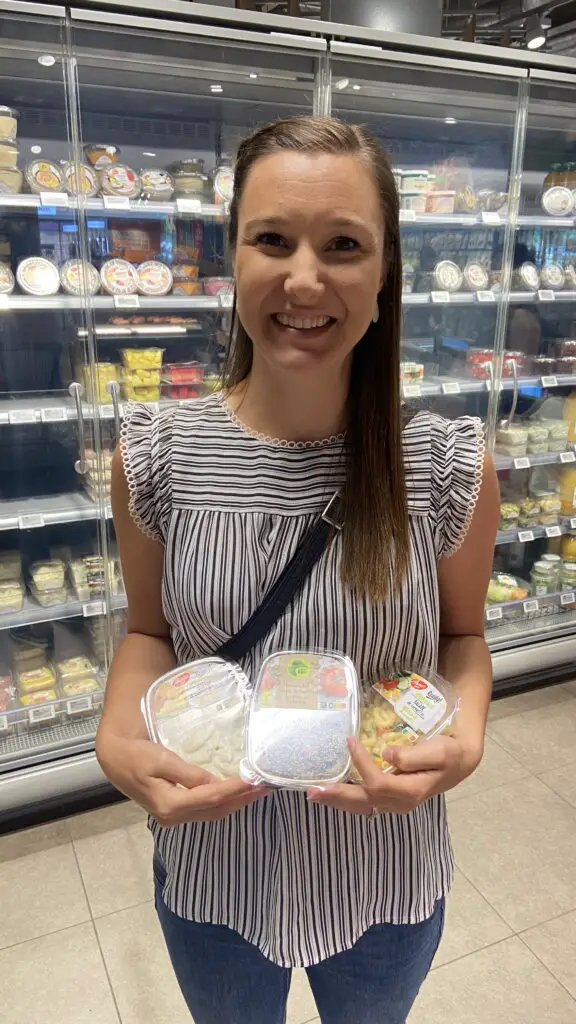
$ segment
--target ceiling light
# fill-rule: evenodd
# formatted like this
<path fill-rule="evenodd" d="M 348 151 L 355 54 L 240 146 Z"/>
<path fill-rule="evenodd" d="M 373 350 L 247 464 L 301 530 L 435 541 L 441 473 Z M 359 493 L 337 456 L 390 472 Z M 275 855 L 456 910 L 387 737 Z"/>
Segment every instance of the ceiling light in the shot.
<path fill-rule="evenodd" d="M 218 84 L 211 84 L 210 87 L 210 91 L 213 93 L 222 93 L 223 89 L 222 85 Z"/>
<path fill-rule="evenodd" d="M 353 88 L 354 91 L 359 91 L 361 87 L 359 84 L 354 84 L 352 88 Z"/>
<path fill-rule="evenodd" d="M 249 76 L 250 79 L 256 79 L 258 78 L 258 74 L 256 73 L 250 73 Z"/>
<path fill-rule="evenodd" d="M 533 50 L 539 49 L 545 45 L 547 38 L 547 34 L 546 30 L 543 26 L 541 18 L 537 15 L 532 15 L 526 21 L 525 29 L 526 39 L 526 45 L 528 49 Z"/>
<path fill-rule="evenodd" d="M 40 154 L 42 151 L 42 147 L 39 145 L 32 145 L 30 148 L 31 153 L 35 154 L 36 155 Z"/>
<path fill-rule="evenodd" d="M 56 61 L 55 57 L 51 55 L 43 55 L 38 58 L 38 63 L 43 66 L 50 67 L 54 65 Z"/>
<path fill-rule="evenodd" d="M 343 78 L 335 83 L 335 89 L 340 91 L 346 89 L 350 83 L 349 78 Z"/>
<path fill-rule="evenodd" d="M 458 124 L 457 123 L 457 119 L 453 117 L 449 116 L 444 119 L 445 124 L 452 125 Z"/>
<path fill-rule="evenodd" d="M 151 157 L 156 157 L 157 154 L 155 152 L 149 151 L 142 151 L 142 155 L 144 156 Z"/>

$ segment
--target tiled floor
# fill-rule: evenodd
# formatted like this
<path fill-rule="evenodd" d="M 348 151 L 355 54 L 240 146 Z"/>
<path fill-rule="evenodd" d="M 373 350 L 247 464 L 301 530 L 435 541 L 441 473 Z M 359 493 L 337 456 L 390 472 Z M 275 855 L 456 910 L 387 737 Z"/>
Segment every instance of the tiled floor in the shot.
<path fill-rule="evenodd" d="M 409 1022 L 417 1024 L 576 1024 L 576 683 L 503 700 L 492 705 L 485 761 L 475 776 L 448 797 L 458 872 L 448 911 L 446 933 L 432 970 Z M 123 804 L 0 839 L 0 1021 L 7 1024 L 191 1024 L 173 978 L 151 902 L 151 843 L 142 812 L 131 804 Z M 305 976 L 297 971 L 291 990 L 289 1024 L 318 1021 Z"/>

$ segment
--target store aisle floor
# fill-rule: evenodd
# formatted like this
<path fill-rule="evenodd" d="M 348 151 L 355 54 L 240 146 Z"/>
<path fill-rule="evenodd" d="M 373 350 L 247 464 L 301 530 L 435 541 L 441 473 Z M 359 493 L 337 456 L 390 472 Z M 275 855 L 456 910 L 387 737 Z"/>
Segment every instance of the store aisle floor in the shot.
<path fill-rule="evenodd" d="M 445 938 L 409 1024 L 576 1024 L 576 682 L 502 700 L 492 705 L 485 761 L 477 774 L 448 798 L 458 868 L 456 884 L 449 906 Z M 190 1024 L 172 975 L 151 902 L 151 842 L 142 812 L 132 804 L 120 804 L 57 823 L 0 838 L 0 1019 L 6 1024 Z M 304 973 L 296 972 L 290 999 L 289 1024 L 318 1021 Z"/>

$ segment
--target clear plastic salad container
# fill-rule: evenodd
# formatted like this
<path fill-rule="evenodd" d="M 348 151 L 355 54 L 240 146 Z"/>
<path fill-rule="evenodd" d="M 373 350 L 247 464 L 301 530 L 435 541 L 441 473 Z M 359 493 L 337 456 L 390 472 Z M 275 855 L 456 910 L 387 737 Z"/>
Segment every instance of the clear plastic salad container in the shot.
<path fill-rule="evenodd" d="M 393 769 L 383 756 L 387 748 L 397 746 L 412 746 L 424 739 L 430 739 L 449 728 L 458 712 L 459 699 L 450 683 L 435 672 L 427 671 L 425 675 L 405 669 L 394 672 L 364 690 L 360 717 L 359 740 L 371 756 L 375 764 L 385 773 Z M 360 776 L 354 767 L 351 777 L 358 782 Z"/>
<path fill-rule="evenodd" d="M 187 762 L 205 769 L 221 779 L 238 776 L 240 763 L 244 755 L 246 700 L 249 681 L 240 668 L 217 657 L 209 657 L 178 667 L 156 680 L 143 697 L 141 707 L 151 739 L 167 747 Z"/>
<path fill-rule="evenodd" d="M 248 780 L 291 789 L 305 789 L 311 786 L 337 783 L 349 777 L 351 762 L 347 742 L 347 737 L 358 735 L 359 689 L 357 675 L 353 664 L 347 657 L 331 652 L 288 650 L 271 655 L 263 663 L 250 698 L 247 728 L 247 758 L 242 767 L 242 776 Z"/>

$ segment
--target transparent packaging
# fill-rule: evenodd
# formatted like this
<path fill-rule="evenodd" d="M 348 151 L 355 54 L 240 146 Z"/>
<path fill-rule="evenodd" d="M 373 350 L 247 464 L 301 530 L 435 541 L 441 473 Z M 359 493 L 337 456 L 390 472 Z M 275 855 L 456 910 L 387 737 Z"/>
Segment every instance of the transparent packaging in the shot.
<path fill-rule="evenodd" d="M 378 681 L 363 691 L 360 718 L 359 740 L 377 766 L 385 773 L 392 771 L 392 765 L 383 757 L 387 748 L 398 746 L 412 746 L 423 740 L 428 740 L 449 729 L 458 713 L 459 700 L 451 684 L 434 671 L 426 671 L 426 675 L 403 668 Z M 353 767 L 352 780 L 359 781 L 359 774 Z"/>
<path fill-rule="evenodd" d="M 222 779 L 238 776 L 244 752 L 246 703 L 249 681 L 240 668 L 217 657 L 209 657 L 179 667 L 161 677 L 153 683 L 143 698 L 141 707 L 151 739 L 167 747 L 187 762 L 201 767 Z"/>
<path fill-rule="evenodd" d="M 251 695 L 247 728 L 247 759 L 241 774 L 252 781 L 261 781 L 273 786 L 294 789 L 305 789 L 311 786 L 331 784 L 347 779 L 350 771 L 351 761 L 346 738 L 357 735 L 359 718 L 359 683 L 353 663 L 345 656 L 331 652 L 316 652 L 289 650 L 270 655 L 263 663 Z"/>

